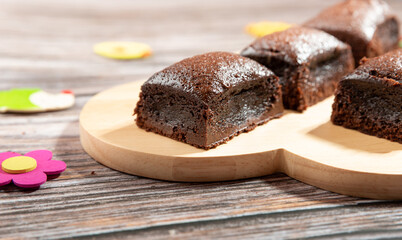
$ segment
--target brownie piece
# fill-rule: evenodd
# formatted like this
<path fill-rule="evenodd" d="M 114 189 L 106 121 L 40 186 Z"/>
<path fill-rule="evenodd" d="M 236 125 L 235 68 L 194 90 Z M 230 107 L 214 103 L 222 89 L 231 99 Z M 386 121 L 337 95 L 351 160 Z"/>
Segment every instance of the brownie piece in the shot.
<path fill-rule="evenodd" d="M 137 116 L 136 122 L 139 127 L 192 145 L 200 148 L 209 149 L 221 144 L 242 132 L 246 132 L 274 118 L 280 117 L 283 112 L 279 80 L 270 70 L 250 59 L 242 57 L 236 54 L 223 52 L 212 52 L 185 59 L 166 68 L 150 77 L 142 86 L 139 101 L 134 111 Z"/>
<path fill-rule="evenodd" d="M 304 24 L 305 26 L 319 29 L 324 31 L 351 45 L 356 65 L 357 66 L 361 57 L 375 57 L 383 54 L 398 47 L 399 27 L 399 23 L 395 15 L 391 14 L 389 7 L 384 1 L 378 0 L 347 0 L 331 7 L 323 11 L 317 16 Z"/>
<path fill-rule="evenodd" d="M 296 110 L 301 112 L 310 106 L 320 101 L 333 94 L 335 90 L 337 82 L 345 75 L 353 70 L 354 64 L 350 46 L 340 41 L 334 37 L 322 31 L 314 29 L 302 27 L 294 27 L 281 32 L 277 32 L 263 37 L 256 40 L 242 51 L 240 55 L 253 59 L 269 68 L 279 77 L 282 87 L 283 101 L 285 108 Z"/>
<path fill-rule="evenodd" d="M 346 76 L 341 80 L 337 89 L 331 119 L 334 124 L 358 130 L 364 133 L 402 143 L 402 50 L 397 49 L 379 57 L 369 59 L 363 58 L 359 67 L 351 74 Z"/>

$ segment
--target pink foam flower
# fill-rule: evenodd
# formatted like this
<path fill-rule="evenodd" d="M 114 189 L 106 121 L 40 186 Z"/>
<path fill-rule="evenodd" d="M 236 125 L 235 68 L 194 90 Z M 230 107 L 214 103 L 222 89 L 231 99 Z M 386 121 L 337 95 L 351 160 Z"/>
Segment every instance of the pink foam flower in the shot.
<path fill-rule="evenodd" d="M 59 174 L 66 169 L 66 164 L 62 161 L 52 160 L 53 155 L 51 151 L 45 150 L 38 150 L 29 152 L 23 156 L 25 158 L 15 158 L 23 155 L 13 152 L 4 152 L 0 153 L 0 186 L 8 184 L 12 181 L 15 185 L 24 188 L 33 188 L 38 187 L 44 183 L 45 183 L 47 179 L 47 175 L 52 175 Z M 19 161 L 18 165 L 15 163 Z M 26 171 L 22 173 L 21 171 Z"/>

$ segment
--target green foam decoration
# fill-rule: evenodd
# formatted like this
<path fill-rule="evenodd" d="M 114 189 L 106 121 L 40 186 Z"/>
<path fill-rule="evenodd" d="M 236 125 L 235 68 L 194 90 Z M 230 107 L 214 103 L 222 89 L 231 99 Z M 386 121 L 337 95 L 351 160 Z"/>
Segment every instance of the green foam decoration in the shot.
<path fill-rule="evenodd" d="M 35 88 L 21 88 L 17 89 L 13 89 L 6 91 L 0 91 L 0 108 L 1 108 L 5 107 L 6 109 L 19 110 L 25 110 L 36 109 L 40 108 L 38 106 L 33 104 L 29 99 L 30 95 L 36 92 L 41 91 L 41 89 Z"/>

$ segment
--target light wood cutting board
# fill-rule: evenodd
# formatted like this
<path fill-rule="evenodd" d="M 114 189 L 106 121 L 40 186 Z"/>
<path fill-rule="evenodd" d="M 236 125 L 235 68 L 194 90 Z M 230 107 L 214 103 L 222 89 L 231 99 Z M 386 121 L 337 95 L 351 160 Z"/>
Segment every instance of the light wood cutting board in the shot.
<path fill-rule="evenodd" d="M 111 168 L 127 173 L 151 178 L 174 181 L 199 182 L 231 180 L 249 178 L 282 172 L 300 181 L 331 191 L 343 194 L 378 199 L 402 199 L 402 144 L 397 143 L 360 133 L 360 132 L 333 125 L 330 121 L 331 107 L 334 98 L 329 98 L 301 113 L 286 111 L 282 118 L 273 120 L 248 133 L 241 134 L 227 143 L 207 151 L 138 128 L 134 122 L 133 110 L 137 102 L 142 80 L 115 87 L 97 94 L 84 107 L 80 116 L 80 126 L 81 142 L 86 152 L 99 162 Z"/>

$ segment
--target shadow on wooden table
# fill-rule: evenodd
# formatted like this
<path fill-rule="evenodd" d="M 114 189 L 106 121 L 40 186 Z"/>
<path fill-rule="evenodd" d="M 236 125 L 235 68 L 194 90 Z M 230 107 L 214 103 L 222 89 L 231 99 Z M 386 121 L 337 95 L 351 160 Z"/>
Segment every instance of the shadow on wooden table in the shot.
<path fill-rule="evenodd" d="M 36 191 L 40 189 L 40 185 L 39 187 L 31 188 L 22 188 L 17 186 L 12 183 L 0 187 L 0 191 L 4 191 L 4 193 L 6 193 L 18 191 L 24 193 L 31 193 Z M 47 181 L 43 184 L 46 184 L 46 182 L 52 181 L 52 180 L 57 178 L 61 175 L 59 174 L 55 174 L 57 175 L 48 175 L 47 177 Z"/>

